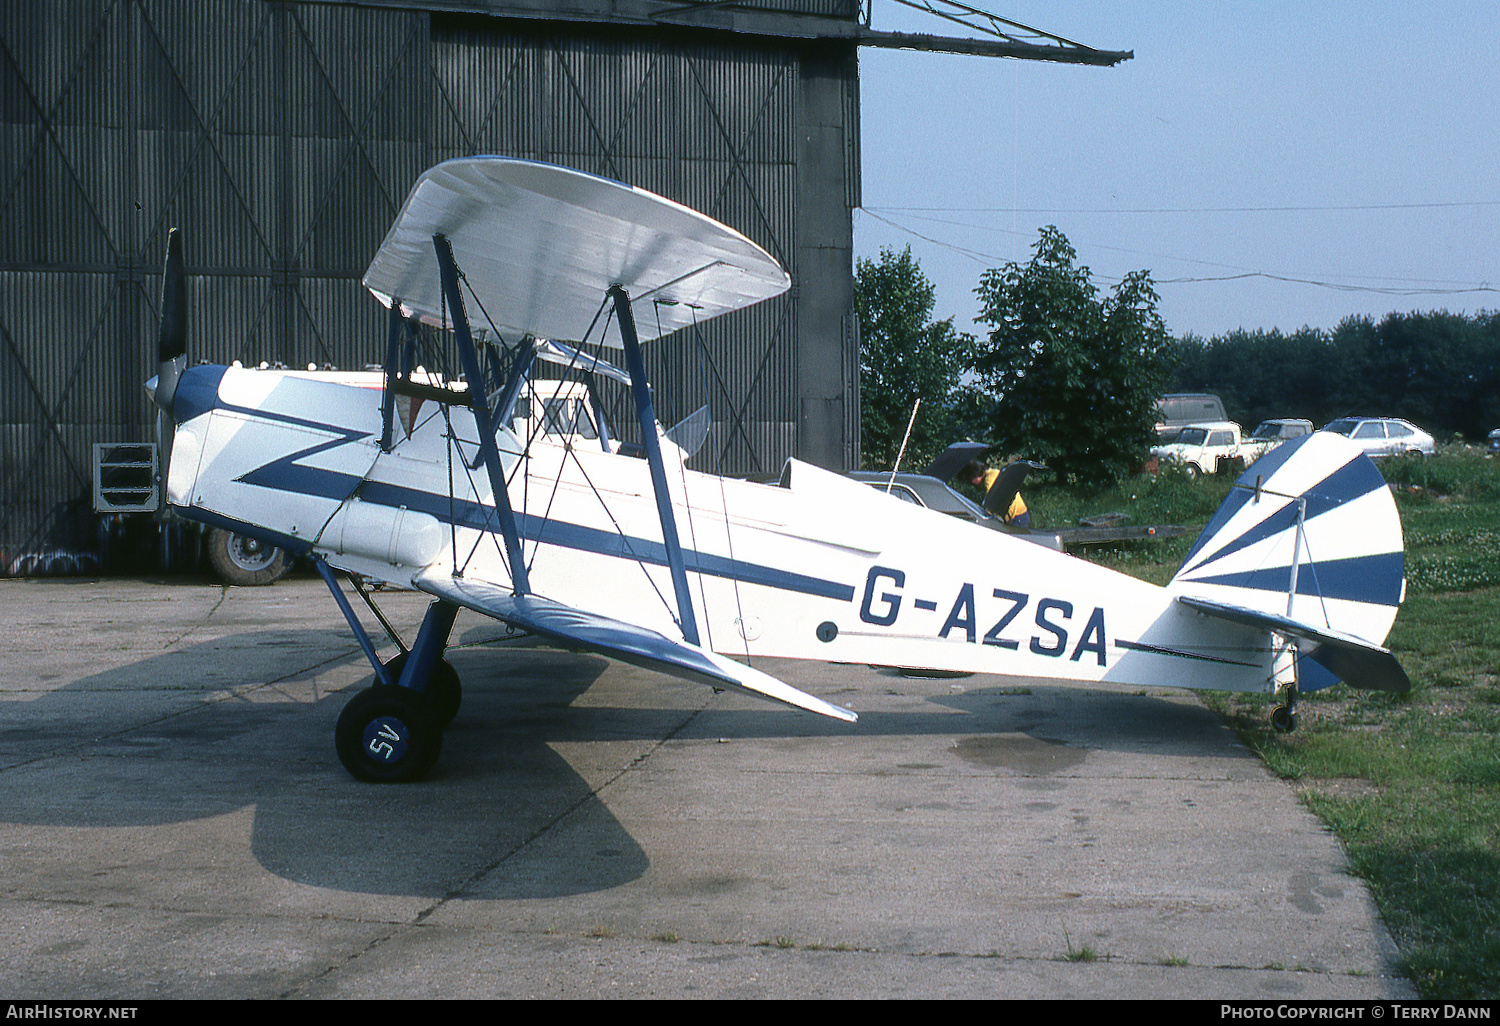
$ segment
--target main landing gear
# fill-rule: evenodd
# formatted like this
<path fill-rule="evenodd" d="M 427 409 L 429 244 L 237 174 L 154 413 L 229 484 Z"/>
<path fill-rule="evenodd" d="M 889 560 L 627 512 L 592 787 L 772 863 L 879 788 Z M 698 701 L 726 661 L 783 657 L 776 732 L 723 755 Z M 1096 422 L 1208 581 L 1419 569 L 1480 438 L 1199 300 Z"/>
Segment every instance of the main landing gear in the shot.
<path fill-rule="evenodd" d="M 341 763 L 350 774 L 360 781 L 392 783 L 420 780 L 432 769 L 441 752 L 442 732 L 454 719 L 463 701 L 459 676 L 443 656 L 459 607 L 438 599 L 429 605 L 412 648 L 380 664 L 372 642 L 325 561 L 319 558 L 313 562 L 332 592 L 366 656 L 377 670 L 372 686 L 355 695 L 341 712 L 335 730 L 335 747 Z M 356 580 L 357 588 L 390 636 L 400 644 L 393 628 Z"/>
<path fill-rule="evenodd" d="M 441 752 L 442 732 L 456 716 L 462 699 L 459 675 L 442 656 L 458 607 L 439 600 L 430 604 L 413 647 L 383 664 L 385 683 L 378 673 L 372 686 L 353 697 L 341 712 L 335 731 L 336 751 L 346 770 L 357 779 L 369 782 L 404 782 L 422 779 L 432 768 Z"/>

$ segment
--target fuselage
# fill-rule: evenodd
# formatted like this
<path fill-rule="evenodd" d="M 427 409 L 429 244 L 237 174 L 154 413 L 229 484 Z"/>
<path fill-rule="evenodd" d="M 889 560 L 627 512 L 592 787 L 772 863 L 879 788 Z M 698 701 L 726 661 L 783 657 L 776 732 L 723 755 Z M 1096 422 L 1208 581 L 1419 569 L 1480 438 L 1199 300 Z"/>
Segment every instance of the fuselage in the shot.
<path fill-rule="evenodd" d="M 839 475 L 792 460 L 780 487 L 718 477 L 686 469 L 680 449 L 664 445 L 668 483 L 702 644 L 730 657 L 772 656 L 1090 681 L 1270 691 L 1277 657 L 1264 632 L 1205 619 L 1174 601 L 1169 591 L 1081 560 L 894 499 Z M 304 376 L 205 366 L 187 370 L 180 386 L 168 495 L 177 512 L 321 555 L 333 565 L 403 586 L 432 565 L 496 584 L 512 581 L 488 480 L 479 462 L 474 419 L 464 405 L 421 404 L 383 451 L 380 390 Z M 499 427 L 496 438 L 535 594 L 678 638 L 682 637 L 648 465 L 599 438 L 521 420 Z"/>

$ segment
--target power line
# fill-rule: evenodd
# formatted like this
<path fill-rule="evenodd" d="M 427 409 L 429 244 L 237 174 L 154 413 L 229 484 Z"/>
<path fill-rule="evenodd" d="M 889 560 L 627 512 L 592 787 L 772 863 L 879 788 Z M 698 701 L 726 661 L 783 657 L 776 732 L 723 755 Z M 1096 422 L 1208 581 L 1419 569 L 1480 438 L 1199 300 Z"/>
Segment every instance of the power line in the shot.
<path fill-rule="evenodd" d="M 1272 274 L 1265 272 L 1248 272 L 1240 274 L 1216 277 L 1153 279 L 1153 284 L 1173 284 L 1232 281 L 1254 278 L 1260 278 L 1289 283 L 1312 285 L 1341 291 L 1374 293 L 1399 296 L 1438 295 L 1455 295 L 1469 293 L 1500 293 L 1500 288 L 1484 285 L 1446 289 L 1368 286 L 1347 284 Z"/>
<path fill-rule="evenodd" d="M 1500 206 L 1500 200 L 1390 204 L 1224 207 L 1142 208 L 1035 208 L 1011 207 L 863 207 L 866 211 L 877 210 L 892 213 L 952 213 L 1131 214 L 1247 213 L 1320 212 L 1463 208 Z"/>
<path fill-rule="evenodd" d="M 1461 286 L 1453 288 L 1365 285 L 1350 284 L 1247 269 L 1233 268 L 1240 272 L 1233 275 L 1152 279 L 1155 285 L 1225 282 L 1258 278 L 1294 284 L 1301 284 L 1341 291 L 1403 296 L 1440 295 L 1456 295 L 1472 293 L 1500 293 L 1500 289 L 1486 282 L 1476 283 L 1455 282 L 1433 279 L 1407 279 L 1392 277 L 1363 276 L 1374 280 L 1418 282 Z M 920 233 L 869 208 L 859 208 L 862 212 L 906 234 L 953 251 L 981 263 L 1009 263 L 1004 257 L 963 247 Z M 1231 269 L 1233 265 L 1160 254 L 1143 254 L 1137 251 L 1099 244 L 1095 248 Z M 919 219 L 952 226 L 993 231 L 1005 234 L 1030 234 L 992 226 L 919 217 Z M 1099 273 L 1100 280 L 1117 283 L 1120 278 Z M 874 208 L 890 212 L 900 208 Z"/>

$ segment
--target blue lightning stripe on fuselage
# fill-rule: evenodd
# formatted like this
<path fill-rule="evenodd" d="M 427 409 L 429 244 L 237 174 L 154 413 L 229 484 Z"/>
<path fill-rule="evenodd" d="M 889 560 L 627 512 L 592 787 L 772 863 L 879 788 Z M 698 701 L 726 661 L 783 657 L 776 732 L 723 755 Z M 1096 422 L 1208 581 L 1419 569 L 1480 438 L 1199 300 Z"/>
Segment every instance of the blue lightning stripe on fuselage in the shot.
<path fill-rule="evenodd" d="M 369 433 L 361 433 L 311 446 L 264 465 L 237 478 L 237 482 L 342 501 L 348 498 L 364 479 L 360 476 L 304 465 L 295 461 L 368 437 Z"/>
<path fill-rule="evenodd" d="M 410 488 L 369 481 L 351 474 L 298 463 L 301 459 L 371 437 L 372 433 L 306 418 L 232 404 L 217 396 L 218 386 L 226 367 L 197 367 L 192 417 L 216 409 L 270 421 L 327 432 L 336 437 L 276 459 L 240 476 L 236 481 L 259 487 L 344 501 L 358 490 L 364 500 L 397 508 L 404 506 L 431 515 L 441 522 L 488 532 L 494 514 L 492 507 Z M 668 567 L 665 543 L 519 513 L 518 530 L 523 539 L 539 543 L 546 534 L 546 544 Z M 687 571 L 844 601 L 853 601 L 855 587 L 758 564 L 688 550 L 683 553 Z"/>
<path fill-rule="evenodd" d="M 195 375 L 185 374 L 183 380 L 189 382 L 191 389 L 173 410 L 182 409 L 182 422 L 212 410 L 220 410 L 256 419 L 324 432 L 338 436 L 289 454 L 241 475 L 236 482 L 342 501 L 347 498 L 360 483 L 364 477 L 303 465 L 298 460 L 371 437 L 374 433 L 346 428 L 312 419 L 243 406 L 223 400 L 218 395 L 219 382 L 227 368 L 216 366 L 191 368 Z"/>
<path fill-rule="evenodd" d="M 517 525 L 522 538 L 536 543 L 545 537 L 545 544 L 667 567 L 666 546 L 661 542 L 518 512 Z M 684 559 L 687 571 L 849 602 L 855 595 L 855 587 L 771 567 L 684 549 Z M 369 480 L 360 490 L 362 500 L 397 508 L 403 507 L 433 515 L 438 521 L 484 531 L 492 509 L 475 502 Z"/>
<path fill-rule="evenodd" d="M 368 433 L 314 421 L 218 402 L 218 408 L 254 417 L 322 430 L 340 436 L 277 459 L 242 475 L 237 481 L 274 490 L 313 495 L 343 501 L 359 490 L 362 500 L 395 508 L 404 507 L 431 515 L 441 522 L 488 532 L 492 529 L 493 508 L 468 500 L 451 499 L 448 495 L 366 480 L 350 474 L 298 463 L 303 458 L 372 436 Z M 524 540 L 546 544 L 661 566 L 669 566 L 664 543 L 521 513 L 517 515 L 518 532 Z M 687 571 L 843 601 L 853 601 L 855 587 L 771 567 L 684 549 Z"/>

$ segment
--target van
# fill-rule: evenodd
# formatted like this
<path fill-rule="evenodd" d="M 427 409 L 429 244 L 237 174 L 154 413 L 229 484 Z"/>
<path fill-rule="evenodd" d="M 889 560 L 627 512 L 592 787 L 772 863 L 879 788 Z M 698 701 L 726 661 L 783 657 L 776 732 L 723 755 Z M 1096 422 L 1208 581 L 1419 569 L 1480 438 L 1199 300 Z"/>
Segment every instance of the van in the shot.
<path fill-rule="evenodd" d="M 1156 429 L 1159 441 L 1166 442 L 1184 425 L 1197 423 L 1222 422 L 1227 420 L 1222 401 L 1217 395 L 1202 393 L 1175 393 L 1164 395 L 1158 402 L 1158 415 Z"/>

